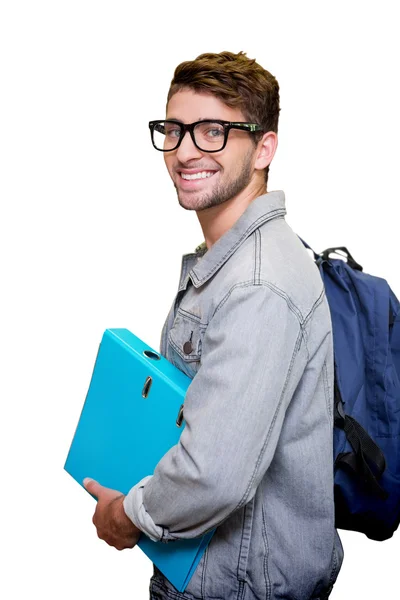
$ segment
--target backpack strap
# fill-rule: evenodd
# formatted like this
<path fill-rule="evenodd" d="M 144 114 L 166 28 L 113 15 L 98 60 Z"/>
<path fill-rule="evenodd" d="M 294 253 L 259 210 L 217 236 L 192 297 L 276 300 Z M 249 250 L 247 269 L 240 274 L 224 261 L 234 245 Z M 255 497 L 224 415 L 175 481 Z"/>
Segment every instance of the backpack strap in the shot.
<path fill-rule="evenodd" d="M 321 259 L 321 255 L 317 254 L 300 236 L 297 236 L 301 241 L 305 247 L 312 251 L 314 256 L 314 260 L 317 261 L 320 259 Z"/>
<path fill-rule="evenodd" d="M 353 452 L 341 453 L 336 457 L 335 464 L 335 470 L 340 466 L 362 480 L 363 483 L 375 494 L 380 498 L 384 500 L 388 499 L 388 493 L 382 488 L 378 482 L 382 475 L 386 467 L 386 463 L 384 455 L 381 450 L 362 426 L 352 417 L 344 413 L 344 408 L 340 392 L 337 384 L 336 375 L 336 363 L 335 366 L 334 390 L 335 406 L 334 425 L 344 430 L 348 441 L 353 448 Z"/>

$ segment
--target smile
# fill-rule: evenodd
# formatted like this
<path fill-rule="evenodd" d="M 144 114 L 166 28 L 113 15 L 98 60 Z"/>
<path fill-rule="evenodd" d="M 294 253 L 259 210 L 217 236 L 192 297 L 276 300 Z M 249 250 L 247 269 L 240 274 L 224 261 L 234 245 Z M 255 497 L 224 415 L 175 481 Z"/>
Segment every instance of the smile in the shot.
<path fill-rule="evenodd" d="M 208 178 L 214 175 L 214 171 L 201 171 L 203 172 L 192 173 L 194 174 L 185 173 L 181 172 L 180 174 L 182 178 L 186 180 L 203 179 Z"/>

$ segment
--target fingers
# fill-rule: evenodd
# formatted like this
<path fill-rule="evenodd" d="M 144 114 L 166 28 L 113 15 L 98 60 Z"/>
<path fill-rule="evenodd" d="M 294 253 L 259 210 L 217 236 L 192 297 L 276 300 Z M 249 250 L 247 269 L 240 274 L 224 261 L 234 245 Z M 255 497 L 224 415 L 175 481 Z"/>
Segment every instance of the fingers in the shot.
<path fill-rule="evenodd" d="M 97 497 L 98 497 L 98 492 L 101 488 L 102 486 L 96 481 L 90 478 L 86 478 L 83 480 L 83 484 L 86 490 L 90 493 Z"/>
<path fill-rule="evenodd" d="M 106 542 L 110 546 L 115 548 L 119 551 L 130 548 L 133 548 L 136 544 L 135 540 L 129 540 L 123 541 L 120 539 L 116 539 L 106 534 L 97 530 L 97 534 L 98 538 Z"/>

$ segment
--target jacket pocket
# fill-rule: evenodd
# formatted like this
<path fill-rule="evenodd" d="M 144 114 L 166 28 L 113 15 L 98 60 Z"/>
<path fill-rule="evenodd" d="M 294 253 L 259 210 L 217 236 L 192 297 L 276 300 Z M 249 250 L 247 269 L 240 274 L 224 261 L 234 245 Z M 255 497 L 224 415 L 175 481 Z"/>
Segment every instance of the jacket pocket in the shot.
<path fill-rule="evenodd" d="M 181 370 L 185 372 L 188 376 L 193 378 L 200 366 L 202 350 L 202 342 L 206 328 L 205 324 L 201 323 L 199 317 L 179 309 L 168 335 L 168 343 L 167 358 Z"/>

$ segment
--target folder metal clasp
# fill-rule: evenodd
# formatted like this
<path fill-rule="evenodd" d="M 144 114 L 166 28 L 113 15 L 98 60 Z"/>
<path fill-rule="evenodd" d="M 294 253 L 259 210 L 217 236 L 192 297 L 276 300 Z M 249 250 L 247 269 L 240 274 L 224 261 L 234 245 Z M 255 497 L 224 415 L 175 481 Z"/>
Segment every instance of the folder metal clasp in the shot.
<path fill-rule="evenodd" d="M 151 387 L 152 381 L 152 377 L 150 376 L 148 376 L 145 381 L 145 383 L 142 390 L 142 397 L 147 398 L 149 392 Z"/>
<path fill-rule="evenodd" d="M 184 405 L 183 403 L 180 407 L 178 414 L 177 421 L 176 419 L 176 424 L 179 428 L 181 426 L 183 419 L 183 409 Z"/>

